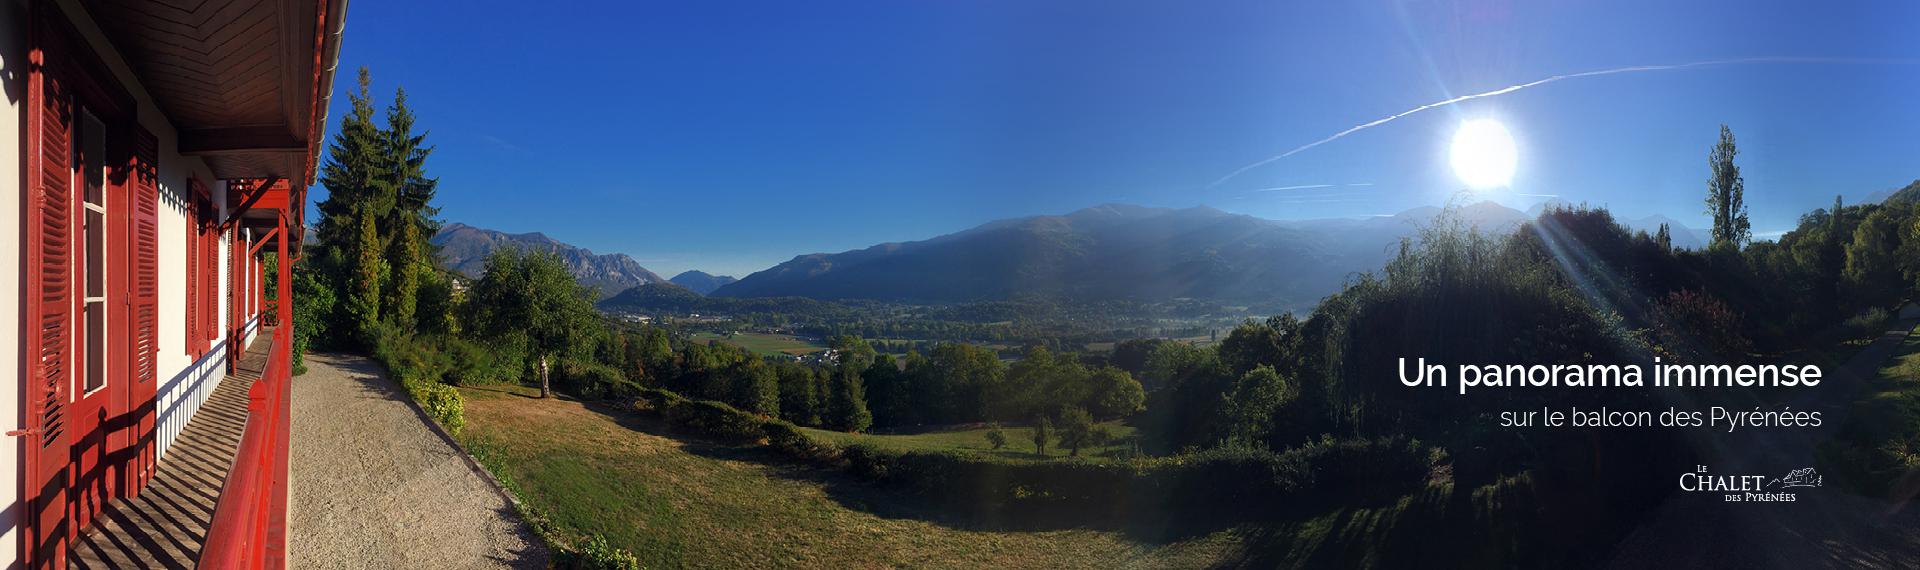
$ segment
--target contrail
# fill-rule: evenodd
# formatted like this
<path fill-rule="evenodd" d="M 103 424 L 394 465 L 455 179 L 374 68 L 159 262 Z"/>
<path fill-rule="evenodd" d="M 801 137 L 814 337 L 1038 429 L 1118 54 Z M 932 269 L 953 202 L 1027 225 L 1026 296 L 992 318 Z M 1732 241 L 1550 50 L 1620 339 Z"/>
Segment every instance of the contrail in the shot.
<path fill-rule="evenodd" d="M 1913 59 L 1869 59 L 1802 57 L 1755 57 L 1747 58 L 1712 60 L 1675 64 L 1631 66 L 1558 75 L 1490 91 L 1460 96 L 1415 107 L 1411 109 L 1352 127 L 1334 134 L 1240 168 L 1206 186 L 1209 190 L 1246 172 L 1364 130 L 1431 109 L 1448 106 L 1471 100 L 1497 96 L 1562 80 L 1628 73 L 1674 70 L 1710 66 L 1765 63 L 1891 64 L 1896 65 L 1912 65 L 1920 62 Z"/>
<path fill-rule="evenodd" d="M 1265 188 L 1249 190 L 1249 192 L 1268 192 L 1307 189 L 1328 188 L 1338 186 L 1335 184 L 1309 184 L 1305 185 L 1301 185 Z"/>

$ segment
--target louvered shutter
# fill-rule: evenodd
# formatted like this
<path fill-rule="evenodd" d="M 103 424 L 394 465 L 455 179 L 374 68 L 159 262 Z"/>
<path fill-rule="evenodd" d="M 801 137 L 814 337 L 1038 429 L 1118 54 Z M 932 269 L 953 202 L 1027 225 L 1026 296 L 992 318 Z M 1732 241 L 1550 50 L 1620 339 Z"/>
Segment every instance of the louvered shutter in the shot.
<path fill-rule="evenodd" d="M 197 203 L 189 196 L 184 212 L 186 220 L 186 256 L 185 321 L 184 350 L 188 355 L 197 357 L 199 342 L 198 313 L 199 262 L 198 213 Z"/>
<path fill-rule="evenodd" d="M 67 534 L 66 497 L 69 464 L 67 402 L 72 371 L 75 324 L 74 218 L 75 200 L 71 187 L 72 95 L 57 73 L 47 68 L 46 52 L 36 50 L 29 80 L 28 107 L 29 132 L 27 201 L 25 216 L 27 269 L 25 279 L 27 332 L 26 337 L 28 420 L 34 437 L 29 439 L 27 497 L 31 506 L 26 521 L 32 528 L 26 555 L 34 567 L 56 567 L 62 565 Z"/>
<path fill-rule="evenodd" d="M 157 141 L 152 134 L 141 128 L 136 130 L 133 145 L 133 205 L 131 209 L 134 245 L 133 266 L 134 285 L 132 295 L 132 373 L 136 382 L 153 382 L 157 375 L 156 361 L 158 350 L 158 222 Z"/>

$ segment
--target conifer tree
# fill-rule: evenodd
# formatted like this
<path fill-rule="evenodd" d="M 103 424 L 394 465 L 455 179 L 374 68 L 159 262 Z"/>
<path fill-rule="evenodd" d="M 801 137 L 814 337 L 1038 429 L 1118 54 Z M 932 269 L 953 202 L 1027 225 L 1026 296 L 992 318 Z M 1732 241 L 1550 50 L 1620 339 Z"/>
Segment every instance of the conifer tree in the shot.
<path fill-rule="evenodd" d="M 829 396 L 829 419 L 833 428 L 849 432 L 858 432 L 866 430 L 872 424 L 872 416 L 866 405 L 863 382 L 859 371 L 853 367 L 844 365 L 834 375 L 833 382 Z"/>
<path fill-rule="evenodd" d="M 377 217 L 383 216 L 393 207 L 393 199 L 388 189 L 383 157 L 384 137 L 373 123 L 374 107 L 369 91 L 371 77 L 364 66 L 359 72 L 357 93 L 348 93 L 352 109 L 344 118 L 329 148 L 327 162 L 322 167 L 319 182 L 329 192 L 328 198 L 316 205 L 321 214 L 316 233 L 323 247 L 337 248 L 354 242 L 360 231 L 358 217 L 365 213 Z"/>
<path fill-rule="evenodd" d="M 387 256 L 391 274 L 390 286 L 386 287 L 386 302 L 382 305 L 387 318 L 397 326 L 411 330 L 417 326 L 416 311 L 423 273 L 428 269 L 421 257 L 422 245 L 419 228 L 412 224 L 401 224 L 393 240 Z"/>
<path fill-rule="evenodd" d="M 439 221 L 433 218 L 439 211 L 431 203 L 437 191 L 437 179 L 425 176 L 424 163 L 434 148 L 423 143 L 427 133 L 413 134 L 414 117 L 406 102 L 405 89 L 397 89 L 394 101 L 387 109 L 387 127 L 382 131 L 383 173 L 387 178 L 385 185 L 394 191 L 394 206 L 383 226 L 393 235 L 401 235 L 402 225 L 413 225 L 419 236 L 431 236 L 439 230 Z M 426 247 L 414 254 L 416 260 L 431 253 Z"/>
<path fill-rule="evenodd" d="M 359 216 L 358 221 L 359 230 L 352 244 L 350 286 L 345 300 L 348 322 L 352 329 L 355 340 L 363 346 L 372 346 L 380 320 L 380 289 L 385 277 L 385 266 L 373 218 L 369 216 Z"/>

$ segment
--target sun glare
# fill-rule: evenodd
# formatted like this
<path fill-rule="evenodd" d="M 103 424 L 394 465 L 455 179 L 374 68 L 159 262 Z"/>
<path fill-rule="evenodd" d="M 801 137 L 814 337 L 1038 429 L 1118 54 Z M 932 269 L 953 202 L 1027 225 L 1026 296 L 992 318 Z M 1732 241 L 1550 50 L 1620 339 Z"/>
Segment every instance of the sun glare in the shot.
<path fill-rule="evenodd" d="M 1451 164 L 1457 176 L 1469 186 L 1475 189 L 1484 189 L 1505 186 L 1510 183 L 1516 167 L 1517 158 L 1515 144 L 1507 128 L 1499 122 L 1491 119 L 1477 119 L 1464 122 L 1453 137 L 1451 148 Z"/>

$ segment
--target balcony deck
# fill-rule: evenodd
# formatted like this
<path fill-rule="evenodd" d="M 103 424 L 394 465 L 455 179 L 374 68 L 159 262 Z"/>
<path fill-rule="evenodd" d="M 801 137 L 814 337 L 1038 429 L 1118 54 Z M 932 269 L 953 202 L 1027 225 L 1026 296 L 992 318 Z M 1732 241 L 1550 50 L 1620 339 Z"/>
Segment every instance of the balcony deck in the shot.
<path fill-rule="evenodd" d="M 234 457 L 247 417 L 248 387 L 261 376 L 267 358 L 270 336 L 263 335 L 252 344 L 236 372 L 221 381 L 160 461 L 148 486 L 135 499 L 114 501 L 103 512 L 94 527 L 82 532 L 70 548 L 69 563 L 73 568 L 194 568 L 210 525 L 219 494 Z"/>

